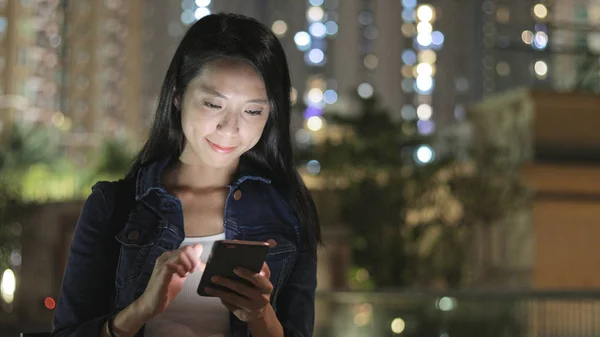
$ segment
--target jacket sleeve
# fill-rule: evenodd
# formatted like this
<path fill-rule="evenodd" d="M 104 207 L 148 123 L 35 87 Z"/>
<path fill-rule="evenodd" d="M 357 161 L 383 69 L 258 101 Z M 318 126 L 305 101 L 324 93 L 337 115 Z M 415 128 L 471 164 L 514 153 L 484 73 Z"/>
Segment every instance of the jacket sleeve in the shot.
<path fill-rule="evenodd" d="M 277 315 L 279 320 L 283 327 L 285 337 L 313 337 L 315 310 L 315 292 L 317 284 L 317 266 L 316 253 L 308 251 L 301 251 L 296 261 L 289 279 L 282 287 L 279 295 L 277 299 Z"/>
<path fill-rule="evenodd" d="M 56 309 L 54 315 L 52 336 L 84 336 L 89 337 L 100 336 L 103 325 L 110 315 L 110 300 L 114 285 L 110 280 L 110 275 L 114 275 L 115 267 L 109 245 L 112 234 L 109 224 L 110 214 L 104 193 L 97 184 L 92 189 L 92 193 L 85 202 L 76 227 L 71 245 L 66 269 L 63 278 Z M 109 208 L 112 212 L 112 204 Z"/>

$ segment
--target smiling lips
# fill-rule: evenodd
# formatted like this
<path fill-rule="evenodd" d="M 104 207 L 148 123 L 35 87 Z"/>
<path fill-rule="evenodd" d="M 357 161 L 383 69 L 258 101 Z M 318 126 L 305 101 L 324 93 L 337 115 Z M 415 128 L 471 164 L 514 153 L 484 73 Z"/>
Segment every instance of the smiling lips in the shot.
<path fill-rule="evenodd" d="M 207 141 L 211 148 L 216 152 L 220 153 L 227 154 L 233 151 L 236 147 L 224 147 L 216 144 L 207 139 Z"/>

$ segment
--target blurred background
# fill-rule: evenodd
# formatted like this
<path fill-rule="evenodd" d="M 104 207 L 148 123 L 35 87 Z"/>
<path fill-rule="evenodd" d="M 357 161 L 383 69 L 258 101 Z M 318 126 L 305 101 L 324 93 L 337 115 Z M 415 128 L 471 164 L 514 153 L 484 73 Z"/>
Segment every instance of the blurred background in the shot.
<path fill-rule="evenodd" d="M 600 0 L 49 0 L 0 0 L 0 336 L 15 336 L 21 331 L 49 331 L 73 230 L 84 199 L 95 181 L 120 178 L 144 140 L 168 64 L 181 37 L 191 24 L 208 13 L 227 11 L 253 16 L 272 28 L 287 51 L 293 86 L 293 134 L 301 172 L 314 195 L 322 218 L 325 245 L 320 251 L 315 336 L 437 336 L 600 336 L 600 156 Z"/>

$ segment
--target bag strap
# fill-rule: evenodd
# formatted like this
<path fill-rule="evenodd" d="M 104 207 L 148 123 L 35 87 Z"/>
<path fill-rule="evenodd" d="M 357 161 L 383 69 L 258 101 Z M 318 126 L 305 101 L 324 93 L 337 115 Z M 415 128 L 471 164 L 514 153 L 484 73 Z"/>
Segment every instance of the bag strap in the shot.
<path fill-rule="evenodd" d="M 113 237 L 119 234 L 123 229 L 128 219 L 130 213 L 136 203 L 135 194 L 135 179 L 122 179 L 115 182 L 114 203 L 109 225 L 112 227 Z"/>
<path fill-rule="evenodd" d="M 109 210 L 108 221 L 107 225 L 109 230 L 109 234 L 106 241 L 108 254 L 111 265 L 107 270 L 106 277 L 107 282 L 114 284 L 116 272 L 121 245 L 116 237 L 124 228 L 128 220 L 130 214 L 136 204 L 135 193 L 136 183 L 135 179 L 123 179 L 111 182 L 105 181 L 97 182 L 93 188 L 97 188 L 101 190 L 107 201 L 112 199 L 112 205 L 106 205 L 113 208 Z M 111 302 L 116 304 L 115 292 L 111 296 Z"/>

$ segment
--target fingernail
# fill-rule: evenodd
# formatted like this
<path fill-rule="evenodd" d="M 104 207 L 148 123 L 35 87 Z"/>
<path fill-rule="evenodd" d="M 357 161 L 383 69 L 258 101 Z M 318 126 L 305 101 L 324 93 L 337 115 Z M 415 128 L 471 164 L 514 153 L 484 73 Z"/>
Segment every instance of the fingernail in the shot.
<path fill-rule="evenodd" d="M 211 279 L 212 282 L 218 282 L 219 280 L 218 276 L 213 276 Z"/>
<path fill-rule="evenodd" d="M 241 268 L 238 267 L 234 269 L 234 273 L 239 274 L 243 273 L 242 272 Z"/>

